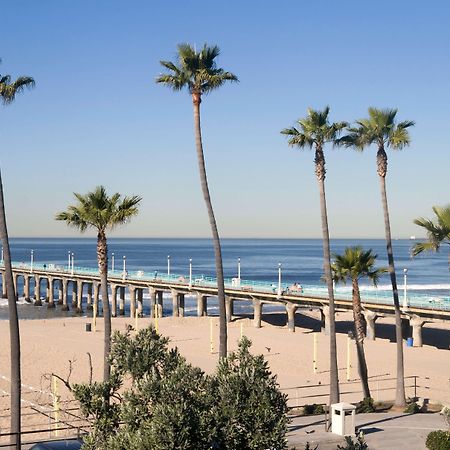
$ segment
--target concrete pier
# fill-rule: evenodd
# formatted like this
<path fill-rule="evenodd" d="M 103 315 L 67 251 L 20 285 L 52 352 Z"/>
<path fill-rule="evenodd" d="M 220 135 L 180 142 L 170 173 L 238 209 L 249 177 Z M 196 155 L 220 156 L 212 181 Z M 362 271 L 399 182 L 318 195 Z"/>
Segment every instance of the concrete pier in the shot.
<path fill-rule="evenodd" d="M 111 315 L 112 317 L 116 317 L 117 315 L 117 295 L 118 287 L 116 284 L 112 283 L 110 286 L 111 290 Z"/>
<path fill-rule="evenodd" d="M 330 313 L 329 306 L 324 305 L 321 309 L 321 329 L 324 333 L 325 335 L 329 335 L 330 331 Z"/>
<path fill-rule="evenodd" d="M 40 283 L 41 279 L 39 275 L 36 275 L 35 278 L 35 291 L 34 296 L 35 300 L 34 305 L 37 306 L 42 306 L 41 296 L 40 291 Z"/>
<path fill-rule="evenodd" d="M 207 296 L 200 292 L 197 292 L 196 297 L 197 295 L 197 315 L 198 317 L 207 316 Z"/>
<path fill-rule="evenodd" d="M 297 306 L 290 302 L 288 302 L 287 304 L 286 302 L 287 322 L 287 327 L 289 331 L 294 332 L 295 332 L 295 315 L 297 308 Z"/>
<path fill-rule="evenodd" d="M 67 278 L 63 278 L 62 281 L 62 311 L 67 311 L 69 310 L 68 301 L 68 280 Z"/>
<path fill-rule="evenodd" d="M 129 286 L 130 302 L 130 317 L 133 318 L 135 317 L 136 313 L 136 288 L 133 286 Z"/>
<path fill-rule="evenodd" d="M 410 324 L 412 328 L 412 332 L 413 342 L 414 347 L 423 347 L 422 334 L 423 325 L 427 322 L 420 317 L 415 315 L 410 318 Z"/>
<path fill-rule="evenodd" d="M 48 280 L 47 294 L 48 302 L 47 308 L 50 309 L 55 308 L 54 295 L 54 282 L 53 278 L 49 277 Z"/>
<path fill-rule="evenodd" d="M 376 338 L 375 323 L 378 316 L 375 312 L 368 310 L 364 310 L 363 313 L 366 323 L 366 338 L 369 340 L 375 340 Z"/>
<path fill-rule="evenodd" d="M 172 302 L 172 313 L 173 317 L 178 317 L 179 315 L 179 306 L 178 291 L 173 289 L 171 290 Z"/>
<path fill-rule="evenodd" d="M 156 289 L 150 286 L 149 288 L 148 286 L 150 301 L 150 317 L 153 318 L 155 317 L 155 311 L 157 303 L 157 293 Z"/>
<path fill-rule="evenodd" d="M 125 287 L 123 286 L 122 285 L 119 289 L 119 294 L 120 298 L 119 305 L 119 315 L 124 316 L 125 314 Z"/>
<path fill-rule="evenodd" d="M 142 288 L 138 288 L 137 291 L 137 313 L 139 317 L 143 317 L 143 290 Z"/>
<path fill-rule="evenodd" d="M 253 309 L 254 313 L 253 324 L 255 328 L 261 328 L 262 310 L 263 303 L 258 299 L 253 299 Z"/>

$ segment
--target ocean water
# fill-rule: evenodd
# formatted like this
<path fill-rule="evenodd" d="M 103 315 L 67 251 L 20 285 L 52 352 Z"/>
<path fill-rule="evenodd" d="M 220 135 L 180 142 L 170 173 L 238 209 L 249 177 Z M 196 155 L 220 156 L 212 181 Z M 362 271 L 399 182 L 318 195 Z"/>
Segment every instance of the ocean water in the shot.
<path fill-rule="evenodd" d="M 223 260 L 225 277 L 235 277 L 237 273 L 237 259 L 241 260 L 241 279 L 278 282 L 278 263 L 282 264 L 282 283 L 296 283 L 323 286 L 321 278 L 323 272 L 322 241 L 318 239 L 222 239 Z M 111 268 L 113 253 L 116 271 L 123 269 L 123 256 L 126 256 L 126 270 L 143 270 L 147 272 L 167 272 L 167 256 L 170 255 L 171 273 L 189 274 L 189 259 L 192 258 L 193 276 L 215 276 L 214 254 L 211 239 L 133 239 L 111 238 L 109 242 L 109 267 Z M 411 247 L 414 241 L 397 239 L 393 243 L 399 289 L 404 283 L 403 269 L 408 269 L 407 280 L 408 292 L 446 296 L 450 295 L 450 276 L 446 252 L 427 253 L 411 259 Z M 35 263 L 67 265 L 69 251 L 74 253 L 75 266 L 96 268 L 96 238 L 65 238 L 41 239 L 15 238 L 10 241 L 12 261 L 29 263 L 32 249 Z M 342 253 L 346 246 L 359 245 L 378 253 L 378 266 L 387 266 L 385 243 L 383 239 L 333 239 L 331 243 L 332 253 Z M 47 317 L 52 314 L 56 316 L 66 313 L 39 308 L 19 302 L 19 313 L 22 318 L 32 318 Z M 388 276 L 384 274 L 377 289 L 390 290 L 390 284 Z M 0 299 L 0 319 L 7 318 L 6 300 Z M 194 314 L 194 304 L 187 299 L 187 314 Z M 343 291 L 352 287 L 337 287 Z M 362 285 L 368 284 L 363 280 Z M 214 310 L 214 301 L 211 305 Z"/>

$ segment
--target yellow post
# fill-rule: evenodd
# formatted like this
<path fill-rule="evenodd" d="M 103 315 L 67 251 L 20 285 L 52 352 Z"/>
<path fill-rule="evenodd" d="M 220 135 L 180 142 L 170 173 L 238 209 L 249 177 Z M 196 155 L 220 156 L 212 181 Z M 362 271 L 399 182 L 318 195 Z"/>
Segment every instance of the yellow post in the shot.
<path fill-rule="evenodd" d="M 213 320 L 211 317 L 210 322 L 210 352 L 213 353 L 214 353 L 214 333 L 213 326 L 214 328 Z"/>
<path fill-rule="evenodd" d="M 317 365 L 317 350 L 318 338 L 317 333 L 313 333 L 313 370 L 314 374 L 316 374 L 318 370 Z"/>
<path fill-rule="evenodd" d="M 350 336 L 347 336 L 347 377 L 347 381 L 350 381 L 351 375 L 351 358 L 350 354 L 351 344 L 351 340 Z"/>
<path fill-rule="evenodd" d="M 57 378 L 53 375 L 52 377 L 53 391 L 53 406 L 54 412 L 55 432 L 55 436 L 58 436 L 59 420 L 59 413 L 60 409 L 59 400 L 58 386 L 58 382 Z"/>
<path fill-rule="evenodd" d="M 158 305 L 155 305 L 155 331 L 158 332 Z"/>
<path fill-rule="evenodd" d="M 97 306 L 95 302 L 94 301 L 93 310 L 93 332 L 96 332 L 96 327 L 97 311 Z"/>
<path fill-rule="evenodd" d="M 243 336 L 243 322 L 241 322 L 240 327 L 240 337 L 242 340 Z"/>

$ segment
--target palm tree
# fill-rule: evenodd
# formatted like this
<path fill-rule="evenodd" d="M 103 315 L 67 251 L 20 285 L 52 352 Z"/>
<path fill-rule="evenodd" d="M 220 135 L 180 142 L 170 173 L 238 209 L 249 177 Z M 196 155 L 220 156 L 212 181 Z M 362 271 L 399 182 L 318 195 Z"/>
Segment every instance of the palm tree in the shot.
<path fill-rule="evenodd" d="M 448 244 L 450 246 L 450 204 L 445 207 L 433 206 L 433 210 L 436 216 L 436 221 L 424 218 L 418 218 L 414 220 L 415 224 L 425 229 L 427 233 L 428 242 L 416 243 L 413 247 L 412 252 L 414 257 L 423 251 L 438 251 L 442 243 Z M 448 261 L 449 269 L 450 271 L 450 247 L 449 248 Z"/>
<path fill-rule="evenodd" d="M 395 314 L 397 357 L 397 381 L 395 406 L 402 407 L 406 405 L 404 377 L 403 339 L 402 339 L 401 316 L 394 262 L 386 187 L 386 178 L 388 166 L 388 158 L 385 149 L 389 147 L 394 150 L 399 150 L 410 144 L 408 128 L 414 125 L 413 121 L 396 122 L 397 109 L 377 109 L 372 107 L 368 109 L 369 117 L 356 122 L 356 126 L 349 128 L 349 134 L 340 139 L 339 144 L 353 147 L 361 151 L 374 143 L 377 147 L 377 171 L 380 183 L 382 204 L 384 213 L 385 233 L 389 267 L 388 268 L 392 285 Z"/>
<path fill-rule="evenodd" d="M 306 148 L 315 149 L 315 173 L 319 185 L 322 229 L 324 261 L 324 275 L 327 285 L 329 298 L 330 330 L 330 404 L 339 402 L 340 395 L 339 388 L 335 323 L 335 310 L 330 257 L 330 248 L 328 222 L 325 192 L 325 178 L 326 172 L 325 165 L 324 146 L 328 143 L 334 144 L 341 130 L 347 126 L 347 122 L 342 122 L 330 123 L 328 119 L 329 109 L 328 105 L 323 111 L 316 111 L 308 108 L 308 117 L 298 120 L 298 127 L 287 128 L 281 131 L 282 134 L 289 136 L 288 144 L 302 149 Z"/>
<path fill-rule="evenodd" d="M 118 192 L 108 197 L 104 186 L 97 186 L 95 190 L 84 195 L 73 193 L 77 200 L 77 204 L 69 206 L 66 211 L 58 213 L 55 219 L 65 221 L 67 225 L 76 228 L 82 233 L 91 227 L 97 231 L 97 258 L 100 276 L 101 286 L 101 292 L 104 320 L 104 381 L 108 381 L 110 376 L 110 365 L 109 361 L 111 330 L 111 317 L 108 293 L 108 285 L 107 274 L 108 266 L 107 239 L 106 234 L 107 230 L 111 230 L 117 226 L 124 224 L 132 217 L 138 214 L 138 206 L 141 200 L 139 196 L 124 197 L 123 200 Z"/>
<path fill-rule="evenodd" d="M 227 357 L 227 328 L 225 306 L 225 294 L 221 247 L 219 235 L 210 196 L 205 165 L 200 122 L 200 105 L 203 94 L 207 94 L 220 87 L 227 81 L 238 81 L 237 77 L 233 74 L 217 67 L 215 60 L 220 52 L 219 47 L 205 44 L 199 52 L 189 44 L 178 44 L 177 62 L 160 61 L 161 65 L 169 70 L 169 74 L 162 74 L 156 78 L 156 82 L 164 84 L 176 91 L 181 90 L 186 87 L 191 95 L 193 104 L 195 137 L 197 155 L 201 186 L 208 214 L 214 245 L 220 321 L 219 357 Z"/>
<path fill-rule="evenodd" d="M 380 276 L 386 269 L 375 269 L 374 266 L 377 255 L 372 253 L 372 250 L 363 251 L 361 246 L 345 248 L 343 255 L 333 255 L 335 260 L 332 266 L 333 277 L 336 282 L 346 282 L 350 280 L 352 284 L 353 313 L 355 328 L 355 338 L 358 360 L 358 370 L 362 385 L 364 398 L 371 398 L 368 380 L 368 372 L 364 349 L 364 336 L 365 338 L 364 323 L 361 308 L 361 301 L 359 285 L 359 280 L 364 277 L 369 278 L 376 286 Z"/>
<path fill-rule="evenodd" d="M 11 431 L 12 435 L 11 442 L 17 449 L 21 449 L 21 440 L 20 436 L 21 428 L 21 377 L 20 354 L 20 341 L 19 324 L 16 301 L 16 295 L 14 287 L 7 227 L 4 200 L 2 180 L 0 171 L 0 235 L 4 251 L 5 276 L 9 313 L 10 341 L 11 365 Z M 13 81 L 9 75 L 0 75 L 0 97 L 3 104 L 6 105 L 12 103 L 15 99 L 16 95 L 24 90 L 24 88 L 32 88 L 35 84 L 33 78 L 25 76 L 20 77 Z"/>

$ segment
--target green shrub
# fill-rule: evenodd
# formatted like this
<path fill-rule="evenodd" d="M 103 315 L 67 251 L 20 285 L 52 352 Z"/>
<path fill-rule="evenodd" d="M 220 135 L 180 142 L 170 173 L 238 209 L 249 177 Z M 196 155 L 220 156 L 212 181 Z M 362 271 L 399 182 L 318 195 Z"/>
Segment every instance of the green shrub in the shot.
<path fill-rule="evenodd" d="M 406 408 L 404 409 L 404 413 L 413 414 L 419 413 L 420 411 L 420 407 L 415 402 L 411 402 L 413 403 L 408 404 Z"/>
<path fill-rule="evenodd" d="M 324 414 L 325 411 L 324 410 L 323 405 L 313 403 L 315 404 L 308 404 L 303 407 L 303 414 L 306 415 L 317 415 Z"/>
<path fill-rule="evenodd" d="M 337 450 L 369 450 L 369 448 L 367 444 L 364 439 L 364 435 L 361 431 L 354 442 L 351 437 L 347 436 L 345 438 L 346 442 L 345 446 L 341 446 L 339 445 L 337 446 Z"/>
<path fill-rule="evenodd" d="M 370 398 L 365 398 L 360 402 L 357 404 L 356 408 L 356 412 L 357 414 L 362 413 L 370 413 L 375 412 L 375 408 L 374 401 L 373 399 L 369 397 Z"/>
<path fill-rule="evenodd" d="M 426 440 L 426 445 L 429 450 L 450 450 L 450 431 L 438 430 L 429 433 Z"/>

